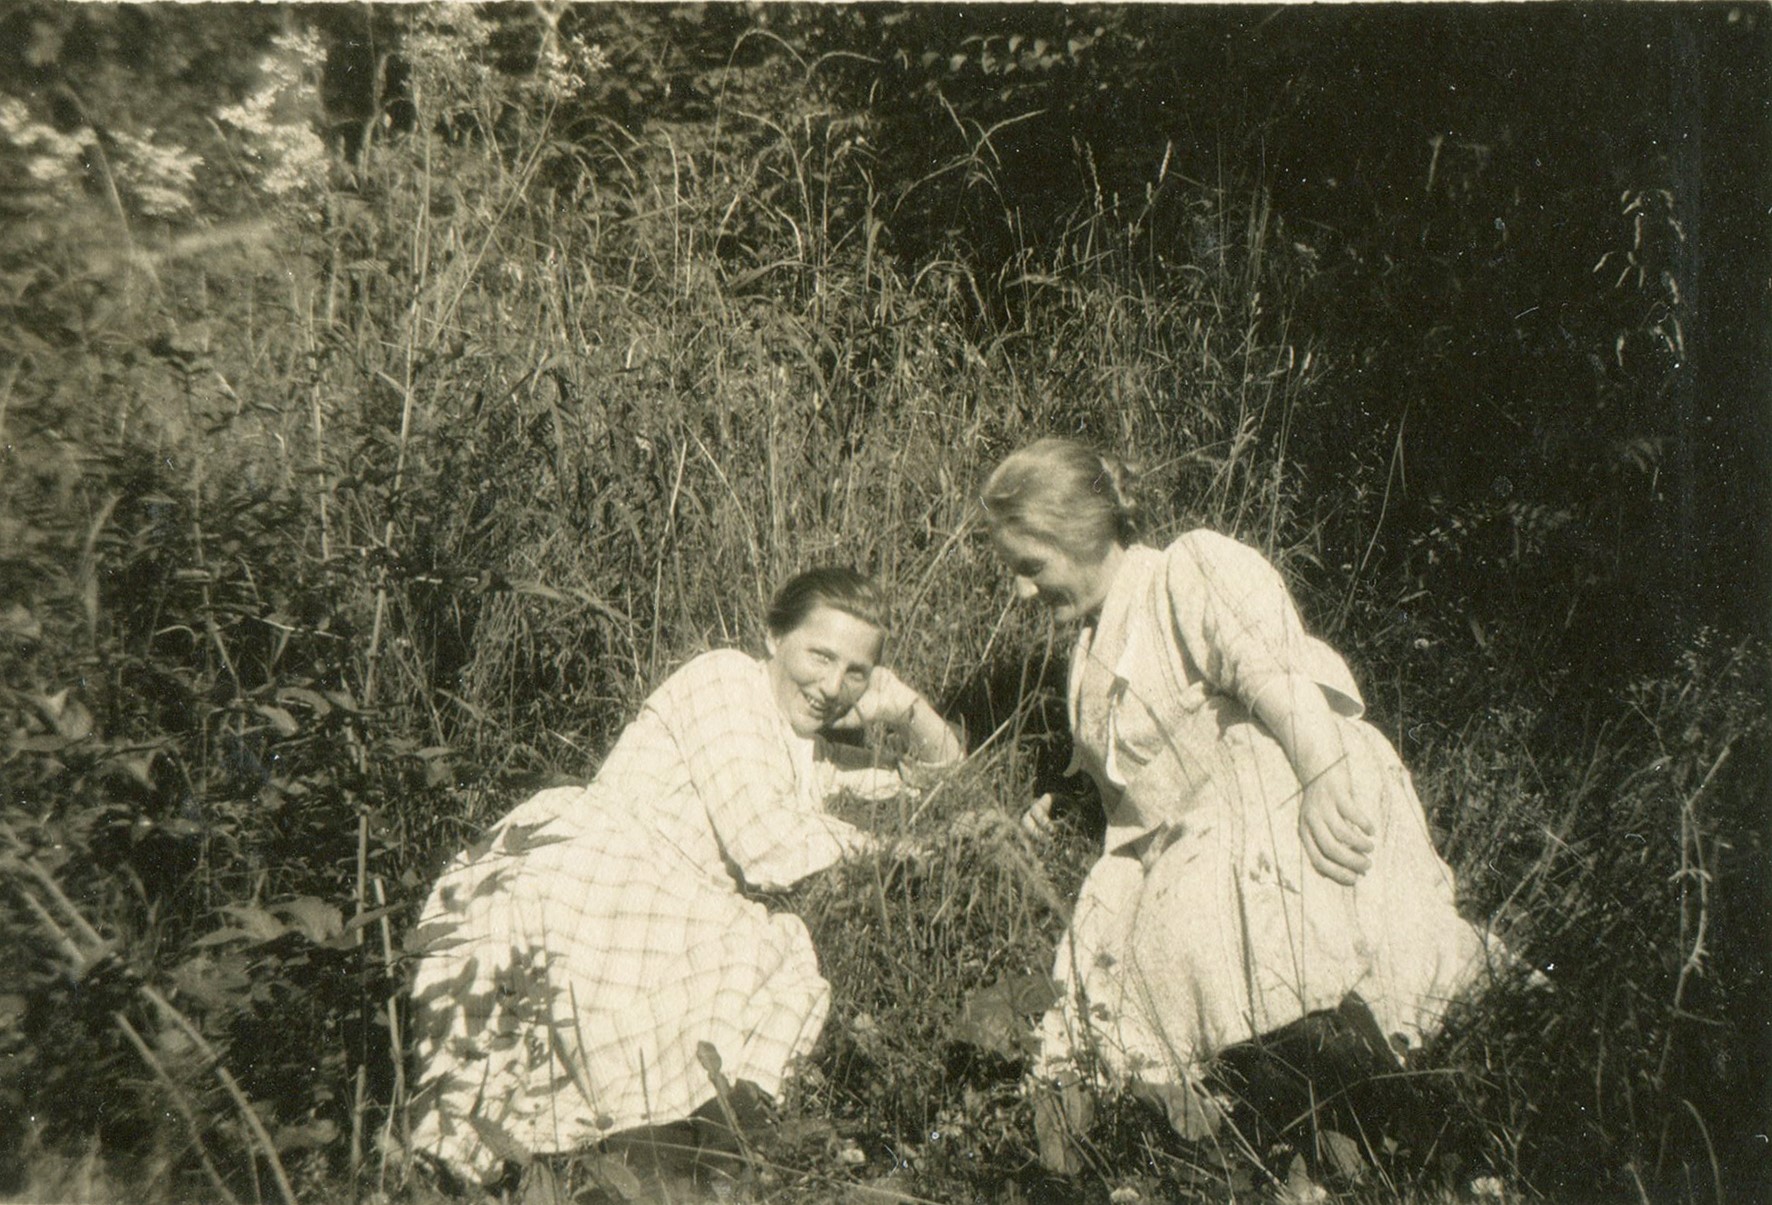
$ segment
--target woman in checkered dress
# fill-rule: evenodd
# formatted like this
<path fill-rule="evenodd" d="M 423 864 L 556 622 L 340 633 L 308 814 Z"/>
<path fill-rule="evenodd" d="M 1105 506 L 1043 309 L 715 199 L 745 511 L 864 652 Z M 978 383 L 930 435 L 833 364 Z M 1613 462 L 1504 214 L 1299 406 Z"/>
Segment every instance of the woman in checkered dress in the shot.
<path fill-rule="evenodd" d="M 729 1081 L 775 1095 L 793 1060 L 809 1051 L 824 1021 L 830 996 L 804 923 L 747 898 L 746 891 L 779 891 L 877 841 L 825 812 L 825 801 L 841 789 L 878 790 L 882 771 L 857 765 L 824 735 L 833 728 L 878 722 L 898 731 L 909 754 L 897 773 L 911 777 L 961 756 L 960 738 L 921 695 L 877 662 L 884 634 L 882 597 L 874 583 L 848 569 L 818 569 L 796 576 L 778 593 L 767 615 L 766 658 L 728 649 L 699 655 L 668 678 L 647 700 L 588 786 L 543 791 L 516 808 L 453 862 L 429 896 L 414 943 L 422 952 L 414 985 L 417 1045 L 423 1073 L 412 1143 L 462 1176 L 486 1179 L 512 1158 L 584 1147 L 620 1131 L 682 1119 L 715 1098 L 710 1063 Z"/>

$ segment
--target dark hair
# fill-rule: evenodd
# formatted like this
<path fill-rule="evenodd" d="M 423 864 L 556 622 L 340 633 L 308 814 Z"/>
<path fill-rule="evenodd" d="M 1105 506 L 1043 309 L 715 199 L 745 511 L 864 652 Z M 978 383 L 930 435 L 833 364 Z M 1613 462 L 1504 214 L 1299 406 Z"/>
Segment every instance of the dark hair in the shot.
<path fill-rule="evenodd" d="M 1136 472 L 1124 462 L 1068 438 L 1046 437 L 1017 450 L 1002 461 L 986 481 L 981 498 L 991 528 L 1013 527 L 1053 542 L 1074 556 L 1091 559 L 1103 553 L 1110 542 L 1128 545 L 1139 535 L 1141 514 L 1135 495 Z"/>
<path fill-rule="evenodd" d="M 887 630 L 885 597 L 882 590 L 873 578 L 847 567 L 827 566 L 808 569 L 791 578 L 777 590 L 765 615 L 766 626 L 771 635 L 779 638 L 798 628 L 818 606 L 825 606 L 847 613 L 880 629 L 883 633 Z"/>

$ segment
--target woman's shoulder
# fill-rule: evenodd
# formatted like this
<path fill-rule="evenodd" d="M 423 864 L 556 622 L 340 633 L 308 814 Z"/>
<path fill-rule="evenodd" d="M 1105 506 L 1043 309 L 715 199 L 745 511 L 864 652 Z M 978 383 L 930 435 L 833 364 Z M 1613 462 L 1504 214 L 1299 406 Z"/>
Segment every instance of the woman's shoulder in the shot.
<path fill-rule="evenodd" d="M 1259 551 L 1244 541 L 1213 528 L 1197 527 L 1186 531 L 1175 537 L 1161 550 L 1164 556 L 1170 558 L 1186 556 L 1198 559 L 1227 556 L 1240 558 L 1251 555 L 1266 561 Z"/>
<path fill-rule="evenodd" d="M 1239 539 L 1211 528 L 1195 528 L 1175 538 L 1162 550 L 1161 557 L 1169 571 L 1222 578 L 1268 580 L 1278 576 L 1272 562 L 1257 548 Z"/>
<path fill-rule="evenodd" d="M 670 674 L 654 693 L 654 698 L 669 697 L 715 689 L 730 689 L 755 682 L 759 674 L 760 661 L 741 650 L 733 648 L 720 648 L 701 653 L 688 660 Z"/>
<path fill-rule="evenodd" d="M 694 671 L 715 674 L 754 673 L 760 666 L 758 659 L 740 649 L 727 647 L 713 649 L 697 655 L 686 662 L 679 672 Z"/>

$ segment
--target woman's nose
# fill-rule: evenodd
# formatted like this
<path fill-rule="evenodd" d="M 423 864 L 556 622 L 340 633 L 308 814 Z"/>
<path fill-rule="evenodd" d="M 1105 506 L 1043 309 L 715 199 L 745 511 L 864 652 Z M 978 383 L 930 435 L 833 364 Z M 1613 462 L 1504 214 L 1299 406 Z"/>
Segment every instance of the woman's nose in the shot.
<path fill-rule="evenodd" d="M 1031 601 L 1038 595 L 1038 588 L 1030 578 L 1018 575 L 1014 582 L 1014 592 L 1017 599 L 1024 601 Z"/>

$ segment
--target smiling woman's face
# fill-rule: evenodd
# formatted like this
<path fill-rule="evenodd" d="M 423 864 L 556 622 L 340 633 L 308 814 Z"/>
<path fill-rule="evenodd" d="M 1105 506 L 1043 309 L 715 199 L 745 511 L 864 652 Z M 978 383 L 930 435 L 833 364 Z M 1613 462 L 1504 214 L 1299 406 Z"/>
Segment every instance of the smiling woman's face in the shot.
<path fill-rule="evenodd" d="M 1100 607 L 1112 574 L 1107 557 L 1092 563 L 1082 562 L 1056 543 L 1033 535 L 1011 525 L 992 530 L 991 537 L 997 556 L 1013 576 L 1017 597 L 1024 600 L 1035 600 L 1048 607 L 1059 621 L 1087 617 Z"/>
<path fill-rule="evenodd" d="M 766 639 L 767 665 L 777 704 L 797 735 L 810 737 L 848 711 L 865 690 L 882 648 L 883 632 L 873 624 L 833 607 L 817 605 L 800 624 L 787 633 Z"/>

